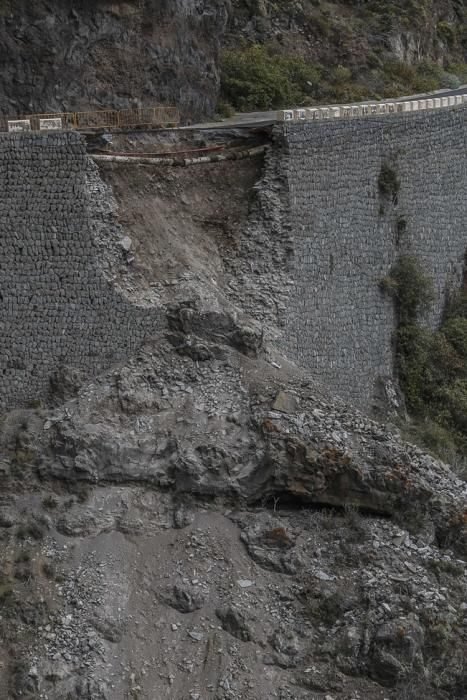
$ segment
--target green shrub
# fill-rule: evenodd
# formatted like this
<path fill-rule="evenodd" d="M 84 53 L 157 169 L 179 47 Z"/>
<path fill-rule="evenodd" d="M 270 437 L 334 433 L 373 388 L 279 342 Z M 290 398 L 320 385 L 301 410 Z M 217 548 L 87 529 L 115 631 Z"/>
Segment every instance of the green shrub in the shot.
<path fill-rule="evenodd" d="M 308 27 L 312 34 L 323 38 L 327 38 L 331 36 L 333 32 L 333 27 L 331 22 L 329 18 L 323 15 L 312 15 L 308 20 Z"/>
<path fill-rule="evenodd" d="M 42 571 L 47 578 L 51 579 L 51 580 L 55 578 L 57 571 L 56 572 L 56 567 L 53 561 L 47 560 L 42 563 Z"/>
<path fill-rule="evenodd" d="M 451 424 L 453 428 L 467 435 L 467 380 L 463 379 L 457 379 L 453 382 L 440 390 L 439 396 L 447 413 L 446 419 Z"/>
<path fill-rule="evenodd" d="M 449 318 L 448 318 L 442 327 L 442 333 L 457 354 L 457 357 L 460 361 L 459 366 L 455 369 L 467 371 L 467 367 L 465 366 L 465 362 L 467 359 L 467 317 L 454 316 Z"/>
<path fill-rule="evenodd" d="M 0 607 L 13 593 L 13 588 L 11 580 L 0 576 Z"/>
<path fill-rule="evenodd" d="M 415 67 L 401 61 L 391 60 L 383 64 L 383 67 L 386 78 L 404 85 L 412 85 L 416 82 L 417 76 L 417 72 Z"/>
<path fill-rule="evenodd" d="M 465 471 L 465 452 L 467 448 L 467 290 L 463 289 L 451 298 L 446 311 L 445 318 L 438 331 L 433 332 L 419 325 L 420 316 L 428 309 L 433 297 L 431 284 L 413 257 L 408 256 L 399 258 L 386 278 L 381 281 L 381 288 L 394 299 L 399 324 L 394 335 L 395 357 L 395 368 L 409 411 L 417 419 L 411 433 L 443 459 L 460 464 L 459 475 Z"/>
<path fill-rule="evenodd" d="M 42 540 L 45 536 L 46 531 L 48 528 L 47 522 L 42 519 L 30 519 L 27 523 L 19 526 L 16 533 L 17 539 L 24 540 L 28 538 L 31 538 L 37 541 Z"/>
<path fill-rule="evenodd" d="M 396 222 L 396 243 L 398 247 L 403 239 L 406 233 L 407 229 L 407 222 L 404 216 L 399 216 Z"/>
<path fill-rule="evenodd" d="M 402 61 L 390 60 L 383 63 L 382 68 L 381 79 L 384 85 L 383 92 L 386 97 L 392 97 L 398 95 L 409 94 L 434 90 L 441 87 L 441 81 L 442 69 L 436 64 L 426 61 L 422 61 L 416 64 L 408 64 Z"/>
<path fill-rule="evenodd" d="M 419 440 L 437 455 L 448 461 L 453 459 L 456 453 L 456 443 L 451 431 L 433 420 L 426 419 L 419 422 L 416 428 Z"/>
<path fill-rule="evenodd" d="M 255 44 L 244 48 L 223 51 L 221 58 L 221 81 L 223 93 L 226 99 L 234 108 L 245 111 L 254 110 L 266 110 L 289 107 L 298 104 L 311 103 L 311 88 L 319 79 L 319 73 L 315 67 L 298 56 L 288 56 L 266 45 Z"/>
<path fill-rule="evenodd" d="M 437 23 L 436 28 L 438 36 L 447 46 L 451 47 L 455 44 L 456 38 L 456 30 L 454 26 L 450 23 L 444 20 L 442 20 Z"/>
<path fill-rule="evenodd" d="M 427 92 L 438 88 L 443 87 L 443 70 L 439 64 L 429 61 L 421 61 L 417 67 L 417 77 L 413 86 L 414 92 Z"/>
<path fill-rule="evenodd" d="M 223 118 L 228 118 L 232 117 L 235 113 L 234 108 L 228 103 L 222 100 L 219 100 L 216 111 L 219 116 Z"/>
<path fill-rule="evenodd" d="M 378 186 L 381 196 L 390 199 L 395 205 L 397 202 L 400 186 L 400 182 L 397 174 L 393 166 L 387 162 L 383 162 L 378 179 Z"/>
<path fill-rule="evenodd" d="M 369 50 L 364 64 L 321 63 L 308 60 L 299 55 L 287 54 L 278 45 L 266 44 L 245 44 L 225 51 L 221 54 L 221 87 L 222 99 L 218 108 L 221 116 L 226 116 L 223 105 L 241 111 L 277 109 L 309 104 L 374 100 L 430 91 L 443 87 L 455 88 L 467 80 L 467 64 L 451 62 L 443 66 L 433 61 L 424 60 L 411 64 L 396 60 L 385 60 L 375 51 Z M 362 27 L 350 28 L 343 24 L 332 25 L 331 18 L 313 14 L 307 22 L 311 33 L 334 40 L 334 35 L 351 42 L 353 31 L 364 31 Z M 394 14 L 389 17 L 389 27 L 401 19 Z"/>
<path fill-rule="evenodd" d="M 462 85 L 462 81 L 457 75 L 447 72 L 443 72 L 441 79 L 441 86 L 451 89 L 458 89 Z"/>
<path fill-rule="evenodd" d="M 449 75 L 454 75 L 458 80 L 461 85 L 467 83 L 467 63 L 457 62 L 452 62 L 447 65 L 446 69 L 447 69 Z"/>
<path fill-rule="evenodd" d="M 426 276 L 413 256 L 401 256 L 393 266 L 388 276 L 382 280 L 380 284 L 383 290 L 391 295 L 395 302 L 399 326 L 414 325 L 419 316 L 428 310 L 433 299 L 433 291 L 431 281 Z M 395 176 L 392 171 L 380 177 L 385 185 L 379 184 L 381 190 L 383 186 L 389 189 L 385 191 L 392 192 L 395 186 Z"/>
<path fill-rule="evenodd" d="M 76 494 L 78 502 L 82 504 L 87 502 L 89 500 L 91 492 L 91 488 L 86 484 L 79 484 L 76 490 Z"/>
<path fill-rule="evenodd" d="M 430 332 L 420 327 L 415 323 L 399 326 L 395 334 L 395 369 L 406 400 L 407 406 L 411 412 L 418 413 L 423 412 L 425 390 L 430 381 L 429 362 L 431 347 L 431 341 Z"/>
<path fill-rule="evenodd" d="M 467 318 L 467 287 L 465 287 L 450 296 L 446 311 L 446 318 L 459 317 Z"/>
<path fill-rule="evenodd" d="M 347 83 L 351 80 L 352 74 L 351 69 L 340 64 L 332 69 L 331 75 L 334 82 L 339 83 Z"/>
<path fill-rule="evenodd" d="M 28 562 L 31 560 L 31 556 L 29 552 L 25 551 L 21 551 L 15 558 L 15 563 L 23 563 Z"/>

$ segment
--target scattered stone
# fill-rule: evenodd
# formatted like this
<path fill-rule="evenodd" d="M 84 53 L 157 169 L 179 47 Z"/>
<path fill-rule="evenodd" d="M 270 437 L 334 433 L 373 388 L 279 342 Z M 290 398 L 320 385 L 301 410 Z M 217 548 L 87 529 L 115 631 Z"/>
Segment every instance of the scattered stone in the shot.
<path fill-rule="evenodd" d="M 216 609 L 216 614 L 222 624 L 223 629 L 233 636 L 243 641 L 250 641 L 252 637 L 251 627 L 247 623 L 245 616 L 241 611 L 232 605 L 230 605 L 225 607 Z"/>
<path fill-rule="evenodd" d="M 119 241 L 121 247 L 125 252 L 129 252 L 131 250 L 132 246 L 132 241 L 130 237 L 126 236 Z"/>
<path fill-rule="evenodd" d="M 182 529 L 192 524 L 194 520 L 194 514 L 182 505 L 174 510 L 173 519 L 174 523 L 174 527 L 178 529 Z"/>
<path fill-rule="evenodd" d="M 318 579 L 322 581 L 332 581 L 336 579 L 336 576 L 327 574 L 326 572 L 319 570 L 314 573 L 314 576 Z"/>
<path fill-rule="evenodd" d="M 273 410 L 281 412 L 287 414 L 292 414 L 296 413 L 299 408 L 299 404 L 297 398 L 289 393 L 288 392 L 280 391 L 277 395 L 272 407 Z"/>
<path fill-rule="evenodd" d="M 172 607 L 182 613 L 190 613 L 200 609 L 203 607 L 205 600 L 204 596 L 201 590 L 195 586 L 180 585 L 176 584 L 173 588 L 172 593 L 167 602 Z"/>
<path fill-rule="evenodd" d="M 246 579 L 239 579 L 241 580 L 237 580 L 237 582 L 241 589 L 242 588 L 247 588 L 251 587 L 255 585 L 255 581 L 250 580 Z"/>
<path fill-rule="evenodd" d="M 189 631 L 188 634 L 192 640 L 199 642 L 203 640 L 204 636 L 202 633 L 195 631 Z"/>

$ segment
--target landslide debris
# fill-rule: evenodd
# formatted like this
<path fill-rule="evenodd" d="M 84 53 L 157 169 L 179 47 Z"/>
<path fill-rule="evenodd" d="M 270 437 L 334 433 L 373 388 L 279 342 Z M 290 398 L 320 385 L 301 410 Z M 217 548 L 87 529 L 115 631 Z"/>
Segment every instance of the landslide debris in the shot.
<path fill-rule="evenodd" d="M 374 422 L 337 400 L 330 400 L 302 371 L 284 361 L 281 368 L 270 364 L 264 346 L 242 353 L 228 335 L 213 339 L 211 324 L 199 316 L 196 323 L 180 330 L 187 346 L 207 348 L 202 357 L 183 352 L 171 342 L 171 329 L 147 343 L 136 356 L 81 386 L 76 395 L 53 409 L 28 409 L 5 416 L 2 427 L 3 481 L 0 532 L 3 541 L 0 625 L 4 644 L 2 678 L 5 697 L 28 697 L 105 699 L 148 698 L 241 698 L 248 700 L 319 698 L 465 698 L 466 608 L 465 485 L 446 466 L 401 440 L 396 432 Z"/>

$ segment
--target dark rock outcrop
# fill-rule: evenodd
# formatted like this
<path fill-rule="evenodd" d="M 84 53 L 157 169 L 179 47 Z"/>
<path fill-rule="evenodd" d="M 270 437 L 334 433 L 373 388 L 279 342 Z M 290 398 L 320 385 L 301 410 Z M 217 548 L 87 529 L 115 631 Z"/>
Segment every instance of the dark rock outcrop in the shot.
<path fill-rule="evenodd" d="M 6 115 L 111 108 L 124 108 L 162 103 L 180 106 L 185 118 L 193 118 L 212 113 L 216 104 L 219 82 L 217 52 L 227 19 L 228 0 L 133 0 L 129 2 L 62 2 L 41 0 L 33 3 L 2 3 L 0 10 L 0 112 Z"/>

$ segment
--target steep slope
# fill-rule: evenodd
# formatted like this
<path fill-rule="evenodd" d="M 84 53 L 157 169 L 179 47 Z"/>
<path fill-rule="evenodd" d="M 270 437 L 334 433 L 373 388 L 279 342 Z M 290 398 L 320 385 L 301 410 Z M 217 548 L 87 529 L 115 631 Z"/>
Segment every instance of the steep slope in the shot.
<path fill-rule="evenodd" d="M 194 311 L 184 329 L 157 336 L 131 360 L 83 386 L 76 397 L 52 411 L 26 410 L 4 416 L 1 433 L 2 458 L 0 628 L 2 640 L 0 690 L 3 698 L 46 697 L 50 700 L 160 700 L 228 700 L 387 699 L 462 700 L 465 690 L 465 485 L 443 465 L 341 403 L 326 399 L 306 375 L 285 363 L 279 370 L 259 355 L 250 357 L 232 348 L 228 336 L 209 329 L 209 321 Z M 169 316 L 187 320 L 186 307 Z"/>
<path fill-rule="evenodd" d="M 225 98 L 237 106 L 266 108 L 263 99 L 268 96 L 275 107 L 295 93 L 295 102 L 337 101 L 415 93 L 446 86 L 455 86 L 466 81 L 467 15 L 464 3 L 448 0 L 442 2 L 398 0 L 390 3 L 373 0 L 366 2 L 351 1 L 315 2 L 311 0 L 275 2 L 264 0 L 235 0 L 226 43 L 233 50 L 225 53 L 223 67 L 223 87 Z M 253 43 L 266 48 L 266 54 L 249 53 L 247 47 Z M 243 38 L 245 46 L 239 48 L 239 37 Z M 248 87 L 251 82 L 251 95 Z"/>
<path fill-rule="evenodd" d="M 211 113 L 217 100 L 218 82 L 218 46 L 227 18 L 227 0 L 163 0 L 132 0 L 128 2 L 80 2 L 49 0 L 12 2 L 4 0 L 0 5 L 0 113 L 11 114 L 26 112 L 75 111 L 97 108 L 123 108 L 161 102 L 180 106 L 185 116 L 198 116 Z"/>
<path fill-rule="evenodd" d="M 114 259 L 111 245 L 96 246 L 92 255 L 106 266 L 106 275 L 125 297 L 157 299 L 160 321 L 141 346 L 109 359 L 104 372 L 97 363 L 90 379 L 62 367 L 55 379 L 54 406 L 39 403 L 0 414 L 0 697 L 10 700 L 249 700 L 421 700 L 464 700 L 466 689 L 466 484 L 447 466 L 402 440 L 396 428 L 379 425 L 339 400 L 281 354 L 276 345 L 285 311 L 282 296 L 290 275 L 287 230 L 281 232 L 283 205 L 277 155 L 272 148 L 266 157 L 171 168 L 167 166 L 105 165 L 100 173 L 114 191 L 132 255 Z M 109 203 L 105 186 L 94 187 L 97 208 Z"/>
<path fill-rule="evenodd" d="M 282 106 L 298 93 L 299 101 L 328 101 L 415 92 L 467 81 L 466 61 L 467 21 L 465 3 L 452 0 L 398 0 L 389 4 L 378 0 L 367 2 L 332 2 L 252 0 L 131 0 L 127 2 L 39 0 L 35 2 L 4 0 L 0 3 L 0 114 L 138 106 L 160 102 L 179 105 L 186 120 L 215 113 L 220 87 L 220 49 L 228 50 L 223 59 L 223 98 L 238 108 Z M 255 43 L 274 55 L 271 62 L 245 53 L 246 47 Z M 291 57 L 299 61 L 286 64 Z"/>
<path fill-rule="evenodd" d="M 465 49 L 465 27 L 467 18 L 465 4 L 456 0 L 395 0 L 390 3 L 379 0 L 332 0 L 327 2 L 284 0 L 278 3 L 267 0 L 234 0 L 229 29 L 233 34 L 241 33 L 246 39 L 263 42 L 273 39 L 287 49 L 299 52 L 309 50 L 313 56 L 328 64 L 351 61 L 355 65 L 369 65 L 372 59 L 377 65 L 377 57 L 372 52 L 377 51 L 380 60 L 384 60 L 385 53 L 392 52 L 394 58 L 410 63 L 423 59 L 431 60 L 461 58 Z"/>

